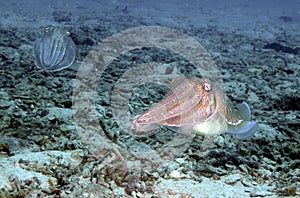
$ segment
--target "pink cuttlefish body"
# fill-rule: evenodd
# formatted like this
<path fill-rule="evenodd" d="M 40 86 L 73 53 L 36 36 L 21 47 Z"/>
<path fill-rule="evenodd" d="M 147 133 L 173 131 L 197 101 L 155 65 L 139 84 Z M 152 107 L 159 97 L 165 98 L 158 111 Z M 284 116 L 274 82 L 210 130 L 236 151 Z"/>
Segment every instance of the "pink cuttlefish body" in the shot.
<path fill-rule="evenodd" d="M 146 132 L 156 129 L 161 125 L 166 126 L 172 126 L 179 127 L 182 132 L 186 133 L 192 131 L 202 135 L 214 135 L 226 132 L 236 135 L 236 139 L 244 139 L 252 136 L 257 128 L 256 122 L 250 122 L 251 113 L 247 102 L 242 103 L 237 110 L 233 109 L 225 94 L 222 90 L 219 84 L 213 84 L 209 79 L 177 77 L 172 83 L 171 90 L 164 98 L 157 103 L 153 105 L 145 112 L 141 115 L 135 117 L 130 128 L 138 134 L 143 134 Z"/>

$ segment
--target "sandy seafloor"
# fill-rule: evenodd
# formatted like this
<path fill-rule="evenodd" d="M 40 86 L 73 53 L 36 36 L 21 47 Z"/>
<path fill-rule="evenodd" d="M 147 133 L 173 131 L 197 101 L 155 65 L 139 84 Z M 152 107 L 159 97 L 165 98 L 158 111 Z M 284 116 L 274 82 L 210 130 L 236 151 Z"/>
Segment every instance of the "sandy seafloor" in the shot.
<path fill-rule="evenodd" d="M 81 0 L 59 2 L 23 0 L 24 1 L 3 1 L 0 5 L 0 64 L 1 69 L 0 94 L 0 197 L 287 197 L 300 196 L 300 156 L 300 102 L 299 90 L 300 84 L 300 3 L 296 1 L 289 1 L 279 6 L 277 2 L 269 3 L 252 3 L 248 1 L 228 1 L 225 5 L 218 1 L 212 6 L 206 1 L 174 1 L 167 3 L 160 1 L 149 3 L 137 0 L 119 1 L 103 1 Z M 82 61 L 92 48 L 104 39 L 116 33 L 130 28 L 144 26 L 156 26 L 172 28 L 183 32 L 197 40 L 211 55 L 222 75 L 227 96 L 236 104 L 246 100 L 252 111 L 252 119 L 258 123 L 258 130 L 251 139 L 237 140 L 231 135 L 223 134 L 214 138 L 212 146 L 204 153 L 200 151 L 204 138 L 197 136 L 184 152 L 168 161 L 161 162 L 155 155 L 151 156 L 147 153 L 145 159 L 140 161 L 135 158 L 132 151 L 136 149 L 141 157 L 144 151 L 139 149 L 154 149 L 162 147 L 172 132 L 164 128 L 150 137 L 135 137 L 128 134 L 124 127 L 118 125 L 113 115 L 110 100 L 111 90 L 126 68 L 138 63 L 159 62 L 171 71 L 183 71 L 192 77 L 194 71 L 185 68 L 186 62 L 178 55 L 155 49 L 139 49 L 116 59 L 104 73 L 97 89 L 96 106 L 99 122 L 105 133 L 99 141 L 90 142 L 80 134 L 75 125 L 72 108 L 72 94 L 77 71 L 66 69 L 53 73 L 37 71 L 31 51 L 33 42 L 40 37 L 47 25 L 61 26 L 69 30 L 78 50 L 78 60 Z M 134 90 L 128 105 L 132 116 L 142 113 L 167 93 L 167 86 L 155 83 L 138 87 Z M 271 49 L 264 49 L 264 45 L 278 43 L 291 50 L 278 51 Z"/>

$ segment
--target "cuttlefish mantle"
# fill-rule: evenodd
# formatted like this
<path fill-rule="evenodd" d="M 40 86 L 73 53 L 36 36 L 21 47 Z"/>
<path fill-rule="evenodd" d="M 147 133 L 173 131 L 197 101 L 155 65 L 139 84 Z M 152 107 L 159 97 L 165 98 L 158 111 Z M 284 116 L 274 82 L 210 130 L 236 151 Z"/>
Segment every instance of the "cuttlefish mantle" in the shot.
<path fill-rule="evenodd" d="M 145 134 L 145 133 L 156 129 L 162 126 L 175 127 L 179 127 L 180 131 L 184 133 L 194 132 L 201 135 L 215 135 L 223 133 L 233 134 L 238 139 L 243 139 L 250 138 L 255 132 L 257 128 L 257 123 L 251 120 L 251 113 L 250 108 L 246 102 L 242 102 L 237 109 L 233 108 L 231 103 L 221 88 L 220 84 L 214 83 L 208 79 L 192 77 L 192 78 L 178 77 L 172 81 L 171 92 L 166 95 L 162 100 L 152 106 L 145 112 L 141 115 L 136 116 L 133 120 L 131 128 L 137 134 Z"/>

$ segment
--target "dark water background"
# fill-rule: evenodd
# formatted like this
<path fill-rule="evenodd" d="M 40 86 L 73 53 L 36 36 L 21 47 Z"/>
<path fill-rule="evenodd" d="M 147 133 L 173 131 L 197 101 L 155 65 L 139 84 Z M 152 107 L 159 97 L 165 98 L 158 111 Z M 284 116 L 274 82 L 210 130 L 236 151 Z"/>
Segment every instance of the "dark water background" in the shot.
<path fill-rule="evenodd" d="M 271 17 L 288 16 L 292 18 L 294 22 L 299 22 L 300 14 L 299 15 L 300 5 L 299 0 L 274 0 L 276 1 L 268 0 L 260 1 L 232 0 L 228 1 L 216 0 L 197 0 L 179 1 L 175 0 L 171 1 L 144 1 L 140 0 L 106 1 L 81 0 L 69 1 L 48 1 L 14 0 L 10 1 L 2 1 L 0 7 L 1 13 L 2 15 L 9 14 L 12 12 L 20 17 L 24 16 L 32 20 L 32 22 L 46 20 L 52 15 L 54 10 L 58 11 L 69 12 L 75 17 L 85 12 L 91 13 L 95 16 L 108 15 L 116 15 L 122 12 L 126 12 L 130 15 L 137 12 L 141 12 L 140 15 L 145 17 L 150 16 L 156 18 L 154 22 L 159 23 L 165 20 L 158 17 L 171 16 L 183 16 L 190 18 L 199 17 L 199 22 L 202 22 L 201 17 L 207 14 L 212 18 L 216 17 L 220 17 L 219 22 L 234 23 L 235 20 L 242 19 L 245 24 L 250 23 L 254 23 L 258 20 L 266 20 L 266 17 Z M 20 23 L 19 26 L 23 26 L 27 23 Z M 16 22 L 20 19 L 15 19 Z"/>

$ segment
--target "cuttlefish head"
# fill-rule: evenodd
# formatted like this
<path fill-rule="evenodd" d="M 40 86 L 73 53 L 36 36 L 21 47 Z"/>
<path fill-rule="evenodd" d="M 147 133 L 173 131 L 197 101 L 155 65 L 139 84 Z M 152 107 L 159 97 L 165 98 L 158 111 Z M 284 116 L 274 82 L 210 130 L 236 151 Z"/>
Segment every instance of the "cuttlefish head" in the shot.
<path fill-rule="evenodd" d="M 193 78 L 178 77 L 172 82 L 171 89 L 172 91 L 168 94 L 160 101 L 152 106 L 145 112 L 141 115 L 135 117 L 130 128 L 138 134 L 143 134 L 149 131 L 159 128 L 160 126 L 179 127 L 181 132 L 187 133 L 192 131 L 202 135 L 216 135 L 225 132 L 235 135 L 237 139 L 244 139 L 252 136 L 257 127 L 256 122 L 250 122 L 251 113 L 248 105 L 245 101 L 239 106 L 237 110 L 234 109 L 219 85 L 216 83 L 213 84 L 209 79 Z"/>

